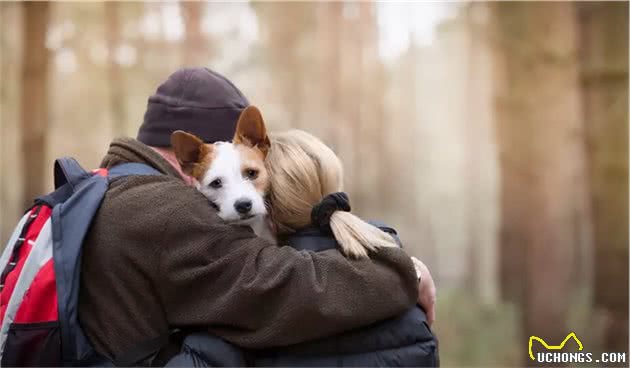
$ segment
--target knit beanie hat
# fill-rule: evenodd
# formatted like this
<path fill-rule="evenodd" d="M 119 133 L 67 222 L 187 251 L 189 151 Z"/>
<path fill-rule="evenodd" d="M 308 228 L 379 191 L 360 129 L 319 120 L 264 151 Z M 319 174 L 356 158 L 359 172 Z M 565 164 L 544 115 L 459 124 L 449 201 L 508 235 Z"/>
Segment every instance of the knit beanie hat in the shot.
<path fill-rule="evenodd" d="M 137 139 L 150 146 L 161 147 L 170 147 L 170 134 L 178 129 L 197 135 L 206 143 L 213 143 L 219 141 L 231 141 L 235 132 L 238 118 L 242 110 L 249 105 L 248 100 L 226 77 L 206 68 L 184 68 L 175 72 L 163 83 L 159 86 L 155 94 L 149 97 L 143 123 L 139 129 Z"/>

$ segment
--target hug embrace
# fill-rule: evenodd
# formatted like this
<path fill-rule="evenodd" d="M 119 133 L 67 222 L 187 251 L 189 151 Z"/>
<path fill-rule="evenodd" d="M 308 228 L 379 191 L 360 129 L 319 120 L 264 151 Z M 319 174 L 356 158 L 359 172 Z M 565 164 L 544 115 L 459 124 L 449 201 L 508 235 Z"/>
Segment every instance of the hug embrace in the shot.
<path fill-rule="evenodd" d="M 21 253 L 8 246 L 0 261 L 3 272 L 2 300 L 9 300 L 7 309 L 3 306 L 0 339 L 2 365 L 24 365 L 261 366 L 438 366 L 437 340 L 429 328 L 434 319 L 435 285 L 425 264 L 406 254 L 395 230 L 385 224 L 364 221 L 351 213 L 351 200 L 343 191 L 343 172 L 340 160 L 324 143 L 308 133 L 298 130 L 268 134 L 262 115 L 229 80 L 209 69 L 192 68 L 176 71 L 151 96 L 137 139 L 123 138 L 114 140 L 95 175 L 81 175 L 82 185 L 60 180 L 57 191 L 35 203 L 49 213 L 52 231 L 53 290 L 60 309 L 35 354 L 25 346 L 27 326 L 28 298 L 16 298 L 22 287 L 13 274 L 29 268 L 19 266 Z M 63 196 L 66 209 L 81 201 L 77 193 L 98 186 L 103 188 L 83 237 L 78 237 L 79 260 L 61 259 L 67 236 L 55 235 L 55 221 L 63 221 L 63 210 L 50 200 Z M 15 242 L 31 236 L 23 222 L 16 230 Z M 32 249 L 44 242 L 45 223 L 34 237 Z M 71 171 L 62 162 L 58 167 L 59 177 L 71 177 Z M 70 269 L 77 278 L 70 288 L 63 284 L 73 277 L 62 277 Z M 33 209 L 25 217 L 33 216 L 36 227 L 39 214 Z M 19 267 L 6 268 L 12 261 Z"/>

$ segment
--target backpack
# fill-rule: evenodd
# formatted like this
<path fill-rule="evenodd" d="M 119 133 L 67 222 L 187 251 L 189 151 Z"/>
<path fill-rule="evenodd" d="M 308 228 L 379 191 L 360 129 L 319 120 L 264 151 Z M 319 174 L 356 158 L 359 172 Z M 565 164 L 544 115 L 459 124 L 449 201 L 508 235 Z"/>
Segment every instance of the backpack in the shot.
<path fill-rule="evenodd" d="M 97 354 L 84 333 L 78 320 L 78 299 L 82 248 L 83 240 L 113 178 L 130 175 L 162 175 L 158 171 L 144 164 L 127 163 L 116 166 L 109 170 L 103 168 L 88 173 L 73 158 L 62 158 L 55 161 L 54 170 L 55 191 L 45 196 L 35 199 L 34 204 L 19 221 L 0 258 L 0 366 L 66 366 L 102 364 L 107 361 Z"/>

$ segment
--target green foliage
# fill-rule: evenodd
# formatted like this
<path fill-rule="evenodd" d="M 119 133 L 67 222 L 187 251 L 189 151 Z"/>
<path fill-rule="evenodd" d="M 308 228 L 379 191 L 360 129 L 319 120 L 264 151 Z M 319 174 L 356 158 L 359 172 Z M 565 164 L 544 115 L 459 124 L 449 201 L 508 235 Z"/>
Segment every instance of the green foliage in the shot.
<path fill-rule="evenodd" d="M 518 312 L 514 306 L 503 304 L 484 305 L 464 290 L 454 290 L 442 293 L 438 296 L 437 319 L 434 329 L 439 339 L 441 365 L 445 367 L 460 366 L 518 366 L 522 360 L 523 354 L 527 354 L 527 342 L 522 343 L 518 342 Z"/>

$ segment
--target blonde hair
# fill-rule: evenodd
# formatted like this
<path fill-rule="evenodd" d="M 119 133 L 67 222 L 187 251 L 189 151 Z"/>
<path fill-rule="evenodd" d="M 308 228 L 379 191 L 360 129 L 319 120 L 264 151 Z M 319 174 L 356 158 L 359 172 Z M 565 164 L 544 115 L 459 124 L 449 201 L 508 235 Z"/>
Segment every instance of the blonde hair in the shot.
<path fill-rule="evenodd" d="M 269 196 L 270 211 L 272 220 L 277 227 L 279 235 L 288 234 L 311 224 L 311 211 L 327 194 L 342 191 L 343 171 L 340 160 L 329 147 L 312 135 L 300 130 L 291 131 L 270 135 L 271 147 L 266 160 L 271 182 Z M 344 254 L 354 258 L 368 257 L 368 251 L 374 251 L 378 248 L 398 246 L 390 235 L 371 225 L 349 212 L 337 211 L 331 216 L 330 224 L 334 237 L 340 245 Z"/>

